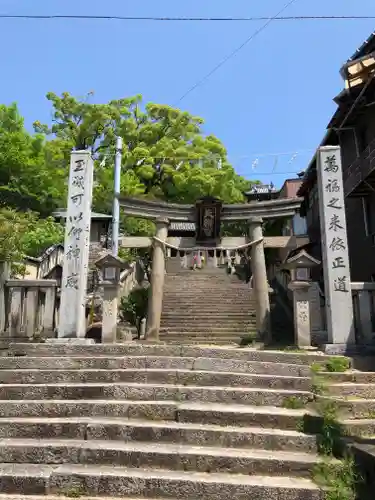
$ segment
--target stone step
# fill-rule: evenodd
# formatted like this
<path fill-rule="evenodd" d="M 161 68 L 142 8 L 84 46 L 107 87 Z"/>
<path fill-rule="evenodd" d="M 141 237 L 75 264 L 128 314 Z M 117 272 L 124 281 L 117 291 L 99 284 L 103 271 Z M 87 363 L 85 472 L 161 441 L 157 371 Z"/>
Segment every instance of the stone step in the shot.
<path fill-rule="evenodd" d="M 252 426 L 292 430 L 299 428 L 309 412 L 306 408 L 300 409 L 291 409 L 269 406 L 256 406 L 237 404 L 228 404 L 187 402 L 165 401 L 96 400 L 91 399 L 87 400 L 80 399 L 68 400 L 49 400 L 44 399 L 29 401 L 0 401 L 0 415 L 4 418 L 14 418 L 21 415 L 25 418 L 34 417 L 53 418 L 92 417 L 119 418 L 123 421 L 128 418 L 135 419 L 174 421 L 189 423 L 247 427 Z"/>
<path fill-rule="evenodd" d="M 215 281 L 210 278 L 202 281 L 181 280 L 178 282 L 174 281 L 174 282 L 167 281 L 163 290 L 170 294 L 174 291 L 178 292 L 184 295 L 192 295 L 193 297 L 195 291 L 202 294 L 205 291 L 209 292 L 212 296 L 218 295 L 216 296 L 230 297 L 235 295 L 244 296 L 254 296 L 254 291 L 250 288 L 248 284 L 241 284 L 241 282 L 225 282 Z"/>
<path fill-rule="evenodd" d="M 325 379 L 331 383 L 347 383 L 370 384 L 375 384 L 375 372 L 369 372 L 361 371 L 349 370 L 343 373 L 337 372 L 325 372 L 321 374 Z"/>
<path fill-rule="evenodd" d="M 207 275 L 199 279 L 193 279 L 189 276 L 184 277 L 180 277 L 173 279 L 169 275 L 165 281 L 165 286 L 169 289 L 182 289 L 191 292 L 191 288 L 193 287 L 210 289 L 214 293 L 218 291 L 223 291 L 226 289 L 237 292 L 252 293 L 252 290 L 249 284 L 244 281 L 239 280 L 223 279 L 211 275 Z"/>
<path fill-rule="evenodd" d="M 207 473 L 198 473 L 179 471 L 170 471 L 146 469 L 137 469 L 108 466 L 93 466 L 73 464 L 65 464 L 57 466 L 34 464 L 5 464 L 0 464 L 0 480 L 3 492 L 29 494 L 58 494 L 73 491 L 80 491 L 84 495 L 123 497 L 160 498 L 178 498 L 182 500 L 200 500 L 224 499 L 241 500 L 248 498 L 259 500 L 279 500 L 283 498 L 290 500 L 322 500 L 321 490 L 310 479 L 282 477 L 250 476 L 241 474 Z"/>
<path fill-rule="evenodd" d="M 231 302 L 237 299 L 243 302 L 246 302 L 255 305 L 256 303 L 254 294 L 247 290 L 231 290 L 224 286 L 222 290 L 217 289 L 213 292 L 212 285 L 204 287 L 197 287 L 194 283 L 189 290 L 176 287 L 167 288 L 163 292 L 163 296 L 169 300 L 183 300 L 201 298 L 208 302 L 212 302 L 216 299 L 225 302 Z"/>
<path fill-rule="evenodd" d="M 219 305 L 219 301 L 212 305 L 205 304 L 200 306 L 199 304 L 192 306 L 183 302 L 172 304 L 164 301 L 163 306 L 163 313 L 176 313 L 184 315 L 191 315 L 193 316 L 199 314 L 211 316 L 212 321 L 216 322 L 220 320 L 222 314 L 227 312 L 237 316 L 240 315 L 247 317 L 252 317 L 256 314 L 255 309 L 247 305 L 239 305 L 238 303 L 228 306 Z"/>
<path fill-rule="evenodd" d="M 375 383 L 356 383 L 345 382 L 332 384 L 327 385 L 327 389 L 329 393 L 336 396 L 361 398 L 362 399 L 375 399 Z"/>
<path fill-rule="evenodd" d="M 176 311 L 196 313 L 221 314 L 227 311 L 230 312 L 239 314 L 240 313 L 252 314 L 256 313 L 256 308 L 246 302 L 242 302 L 234 300 L 232 303 L 223 303 L 218 299 L 213 303 L 204 302 L 204 299 L 196 299 L 193 301 L 182 300 L 176 301 L 171 301 L 167 300 L 163 301 L 163 312 L 171 312 Z"/>
<path fill-rule="evenodd" d="M 188 341 L 193 345 L 199 345 L 220 346 L 224 346 L 239 345 L 239 336 L 223 337 L 218 338 L 216 337 L 212 337 L 208 340 L 205 340 L 203 333 L 202 336 L 203 337 L 190 340 Z M 181 345 L 181 340 L 177 337 L 161 336 L 160 339 L 166 342 L 171 345 Z"/>
<path fill-rule="evenodd" d="M 246 299 L 256 304 L 255 296 L 251 289 L 239 289 L 237 286 L 231 287 L 225 284 L 221 287 L 217 286 L 209 282 L 203 286 L 197 283 L 189 284 L 183 287 L 181 286 L 166 286 L 163 290 L 163 297 L 165 296 L 172 299 L 180 297 L 184 298 L 189 296 L 193 299 L 198 296 L 206 298 L 208 300 L 215 298 L 221 298 L 226 301 L 229 301 L 234 298 Z"/>
<path fill-rule="evenodd" d="M 161 328 L 165 328 L 167 326 L 177 331 L 181 328 L 197 330 L 199 332 L 209 329 L 217 329 L 222 330 L 226 329 L 229 331 L 240 326 L 244 332 L 256 326 L 256 322 L 255 318 L 249 317 L 238 318 L 234 321 L 225 321 L 217 320 L 213 314 L 211 317 L 211 321 L 189 321 L 188 315 L 181 315 L 180 319 L 161 318 Z M 188 342 L 186 339 L 184 342 Z"/>
<path fill-rule="evenodd" d="M 163 290 L 163 296 L 173 297 L 176 292 L 180 293 L 184 297 L 206 296 L 205 295 L 208 291 L 209 295 L 206 295 L 207 300 L 214 297 L 221 297 L 224 299 L 229 300 L 234 297 L 249 298 L 253 295 L 251 289 L 239 289 L 237 285 L 232 287 L 225 284 L 221 287 L 216 286 L 214 289 L 213 284 L 210 282 L 203 286 L 196 283 L 184 286 L 166 286 Z"/>
<path fill-rule="evenodd" d="M 169 344 L 171 340 L 175 340 L 180 343 L 187 340 L 191 343 L 206 345 L 210 345 L 213 341 L 220 340 L 226 340 L 230 343 L 234 343 L 238 346 L 242 338 L 250 334 L 255 334 L 256 330 L 255 325 L 246 329 L 236 330 L 208 331 L 204 328 L 197 328 L 191 331 L 188 330 L 182 331 L 176 327 L 163 327 L 160 331 L 160 339 Z"/>
<path fill-rule="evenodd" d="M 218 403 L 254 405 L 283 406 L 288 399 L 297 398 L 303 403 L 307 403 L 311 398 L 311 393 L 306 391 L 271 389 L 248 387 L 188 386 L 167 384 L 117 383 L 53 383 L 37 385 L 31 384 L 6 384 L 0 385 L 0 400 L 40 400 L 44 399 L 65 400 L 83 399 L 112 400 L 128 400 L 141 401 L 156 400 L 179 401 L 200 401 Z"/>
<path fill-rule="evenodd" d="M 242 338 L 244 334 L 237 332 L 229 332 L 225 334 L 209 334 L 203 331 L 195 336 L 191 337 L 189 332 L 185 332 L 182 334 L 175 331 L 168 331 L 160 335 L 160 340 L 167 343 L 171 345 L 177 345 L 181 344 L 181 339 L 188 339 L 191 344 L 199 345 L 216 346 L 239 346 Z M 255 327 L 254 330 L 248 330 L 249 332 L 253 331 L 255 334 Z"/>
<path fill-rule="evenodd" d="M 199 322 L 188 322 L 188 318 L 179 320 L 164 320 L 162 330 L 168 327 L 168 328 L 181 329 L 181 332 L 186 331 L 203 330 L 208 332 L 212 331 L 214 332 L 237 331 L 246 331 L 246 327 L 252 326 L 256 324 L 256 320 L 250 321 L 246 321 L 246 318 L 241 321 L 222 323 L 216 322 L 208 323 L 210 322 L 203 323 Z"/>
<path fill-rule="evenodd" d="M 299 377 L 251 374 L 245 373 L 239 374 L 224 372 L 180 370 L 162 369 L 131 369 L 109 370 L 98 369 L 94 370 L 47 370 L 33 369 L 21 370 L 0 370 L 0 384 L 37 384 L 60 383 L 88 383 L 97 382 L 106 383 L 125 382 L 158 383 L 184 385 L 220 386 L 237 387 L 251 387 L 311 391 L 311 380 L 307 377 Z"/>
<path fill-rule="evenodd" d="M 360 419 L 352 419 L 342 420 L 341 424 L 346 431 L 348 435 L 352 436 L 365 437 L 370 437 L 374 440 L 375 432 L 375 418 L 362 418 Z M 375 416 L 375 413 L 372 415 Z"/>
<path fill-rule="evenodd" d="M 319 462 L 319 457 L 312 453 L 273 450 L 271 455 L 269 450 L 226 448 L 167 443 L 150 443 L 93 440 L 24 439 L 1 439 L 0 444 L 0 463 L 67 464 L 109 465 L 136 468 L 152 468 L 181 471 L 204 472 L 216 473 L 223 472 L 234 474 L 281 476 L 288 474 L 294 477 L 311 477 L 312 468 Z"/>
<path fill-rule="evenodd" d="M 208 291 L 203 292 L 200 294 L 196 294 L 189 296 L 185 294 L 180 294 L 177 290 L 174 293 L 163 295 L 163 300 L 165 304 L 172 305 L 184 304 L 199 307 L 199 306 L 214 307 L 226 307 L 236 305 L 255 309 L 255 305 L 250 301 L 248 297 L 240 296 L 231 296 L 223 297 L 222 295 L 210 296 Z"/>
<path fill-rule="evenodd" d="M 172 331 L 175 334 L 182 336 L 189 333 L 189 340 L 194 337 L 194 335 L 201 337 L 205 332 L 208 337 L 213 336 L 218 336 L 223 335 L 227 336 L 233 334 L 240 336 L 246 335 L 248 331 L 252 331 L 255 327 L 255 322 L 251 324 L 251 323 L 240 322 L 219 326 L 211 326 L 208 324 L 200 324 L 198 323 L 190 325 L 182 322 L 180 324 L 167 321 L 164 321 L 160 330 L 160 334 L 164 334 Z"/>
<path fill-rule="evenodd" d="M 72 496 L 59 495 L 55 495 L 46 493 L 42 495 L 32 495 L 26 494 L 28 495 L 16 494 L 0 494 L 0 500 L 71 500 Z M 80 496 L 81 500 L 98 500 L 98 497 Z M 102 500 L 112 500 L 116 497 L 110 497 L 101 495 L 100 498 Z M 140 498 L 134 499 L 136 498 L 125 497 L 129 500 L 140 500 Z M 146 499 L 143 496 L 141 500 L 155 500 L 157 499 L 152 499 L 149 497 Z M 66 493 L 71 494 L 68 490 Z M 173 498 L 169 500 L 174 500 Z"/>
<path fill-rule="evenodd" d="M 255 311 L 249 311 L 245 314 L 242 312 L 233 312 L 227 311 L 229 312 L 219 312 L 215 313 L 215 320 L 223 320 L 234 321 L 238 318 L 249 317 L 256 317 Z M 197 320 L 202 320 L 213 321 L 206 314 L 200 311 L 198 311 L 192 315 L 184 314 L 192 320 L 196 319 Z M 173 318 L 179 318 L 183 313 L 177 312 L 179 311 L 174 311 L 170 310 L 170 311 L 162 313 L 162 318 L 166 319 Z"/>
<path fill-rule="evenodd" d="M 219 326 L 224 324 L 229 326 L 238 322 L 247 322 L 254 323 L 256 320 L 256 315 L 251 311 L 247 311 L 246 309 L 234 311 L 228 309 L 228 315 L 227 317 L 221 316 L 212 310 L 194 310 L 192 309 L 186 310 L 182 307 L 180 308 L 176 308 L 166 309 L 161 316 L 162 321 L 188 321 L 192 318 L 192 323 L 205 324 L 210 324 L 214 326 Z M 220 313 L 221 315 L 223 312 L 221 308 Z M 228 316 L 231 312 L 232 316 Z"/>
<path fill-rule="evenodd" d="M 206 323 L 196 322 L 189 322 L 188 318 L 182 318 L 179 320 L 162 320 L 161 327 L 159 333 L 162 334 L 168 331 L 172 331 L 178 334 L 184 335 L 185 332 L 189 333 L 191 339 L 195 333 L 200 336 L 205 332 L 209 335 L 219 336 L 226 333 L 234 332 L 239 335 L 246 335 L 246 332 L 253 331 L 256 326 L 256 321 L 239 320 L 235 322 L 222 323 L 213 325 L 207 322 Z"/>
<path fill-rule="evenodd" d="M 342 419 L 351 419 L 372 418 L 375 413 L 375 399 L 363 399 L 355 397 L 346 397 L 330 396 L 332 397 L 324 396 L 319 396 L 318 399 L 324 403 L 330 402 L 334 403 L 337 408 L 339 417 Z"/>
<path fill-rule="evenodd" d="M 230 299 L 230 298 L 235 296 L 242 297 L 252 297 L 254 292 L 249 288 L 242 288 L 237 285 L 232 285 L 225 283 L 221 285 L 217 284 L 213 284 L 210 279 L 209 282 L 202 284 L 196 282 L 185 285 L 184 286 L 175 284 L 171 285 L 167 284 L 163 290 L 163 294 L 165 293 L 168 295 L 172 296 L 174 292 L 180 293 L 184 296 L 190 296 L 194 298 L 195 294 L 200 295 L 209 292 L 209 297 L 221 297 Z"/>
<path fill-rule="evenodd" d="M 25 439 L 47 439 L 45 438 L 92 440 L 108 440 L 132 442 L 170 443 L 174 444 L 181 443 L 197 446 L 204 446 L 230 448 L 246 448 L 313 453 L 317 452 L 316 436 L 306 434 L 291 430 L 271 429 L 260 427 L 243 427 L 195 424 L 170 421 L 156 421 L 128 420 L 121 418 L 72 417 L 68 418 L 24 418 L 0 419 L 0 439 L 10 438 Z"/>
<path fill-rule="evenodd" d="M 129 343 L 127 344 L 93 344 L 87 345 L 56 343 L 57 344 L 25 343 L 23 344 L 11 343 L 9 350 L 10 354 L 38 356 L 56 356 L 60 357 L 65 356 L 157 356 L 180 356 L 184 357 L 230 359 L 253 361 L 260 361 L 278 363 L 303 364 L 310 365 L 315 362 L 323 362 L 325 358 L 323 354 L 308 352 L 296 352 L 264 350 L 260 350 L 249 348 L 233 348 L 207 347 L 186 345 L 174 346 L 155 344 Z"/>
<path fill-rule="evenodd" d="M 28 495 L 16 494 L 0 494 L 0 500 L 71 500 L 72 496 L 54 495 L 46 493 L 42 495 L 32 495 L 26 494 Z M 98 500 L 98 497 L 82 496 L 81 499 L 84 500 Z M 103 500 L 113 500 L 114 497 L 102 496 L 101 494 L 100 499 Z M 140 500 L 140 498 L 136 499 L 134 498 L 127 497 L 127 500 Z M 156 500 L 151 498 L 146 499 L 142 496 L 142 500 Z M 68 494 L 71 492 L 67 492 Z"/>
<path fill-rule="evenodd" d="M 236 330 L 236 329 L 216 331 L 211 330 L 207 330 L 203 327 L 198 327 L 193 330 L 181 330 L 175 326 L 171 327 L 165 326 L 160 331 L 160 340 L 169 344 L 169 340 L 178 340 L 180 344 L 184 341 L 189 341 L 189 343 L 199 342 L 203 345 L 209 346 L 213 340 L 230 340 L 231 343 L 235 342 L 239 348 L 239 341 L 248 335 L 257 333 L 255 325 L 244 328 Z"/>
<path fill-rule="evenodd" d="M 203 357 L 191 357 L 143 356 L 128 356 L 120 357 L 116 356 L 68 357 L 34 357 L 23 356 L 19 357 L 7 357 L 1 358 L 1 365 L 3 370 L 34 369 L 57 370 L 101 369 L 105 370 L 122 369 L 182 369 L 186 370 L 262 374 L 286 376 L 310 377 L 310 370 L 307 365 L 294 363 L 281 363 L 282 357 L 279 363 L 264 361 L 248 361 L 244 359 L 227 359 Z M 217 348 L 208 347 L 206 351 L 208 355 Z M 178 351 L 179 346 L 167 346 L 174 348 Z M 285 361 L 294 361 L 290 357 Z M 244 348 L 242 353 L 247 354 Z"/>

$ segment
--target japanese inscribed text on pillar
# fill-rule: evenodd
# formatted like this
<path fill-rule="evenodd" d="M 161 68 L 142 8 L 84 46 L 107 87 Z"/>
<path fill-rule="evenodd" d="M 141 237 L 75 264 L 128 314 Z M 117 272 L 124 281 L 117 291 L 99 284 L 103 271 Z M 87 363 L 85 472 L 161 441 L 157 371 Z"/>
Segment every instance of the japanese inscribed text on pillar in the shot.
<path fill-rule="evenodd" d="M 59 317 L 59 326 L 58 337 L 63 338 L 85 337 L 86 330 L 85 319 L 86 296 L 89 252 L 93 179 L 93 161 L 89 151 L 74 151 L 71 156 L 67 208 L 64 247 L 64 254 L 61 290 L 61 301 Z"/>
<path fill-rule="evenodd" d="M 351 286 L 346 221 L 343 186 L 340 146 L 325 146 L 318 149 L 317 171 L 319 195 L 319 206 L 322 243 L 322 251 L 325 289 L 328 342 L 334 344 L 354 344 L 355 340 Z"/>

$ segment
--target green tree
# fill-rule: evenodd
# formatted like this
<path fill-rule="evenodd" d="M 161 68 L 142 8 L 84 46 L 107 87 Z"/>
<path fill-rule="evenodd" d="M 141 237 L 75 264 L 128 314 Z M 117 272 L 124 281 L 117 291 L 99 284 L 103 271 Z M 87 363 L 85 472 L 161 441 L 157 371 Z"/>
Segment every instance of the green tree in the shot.
<path fill-rule="evenodd" d="M 43 135 L 39 134 L 29 134 L 24 127 L 23 120 L 18 111 L 16 103 L 9 106 L 0 105 L 0 206 L 6 206 L 22 210 L 32 210 L 47 215 L 58 205 L 65 196 L 66 188 L 65 182 L 67 169 L 62 162 L 58 168 L 55 162 L 52 169 L 52 158 L 55 145 L 53 141 L 47 144 Z M 61 156 L 61 152 L 54 151 L 55 156 Z"/>
<path fill-rule="evenodd" d="M 18 262 L 22 261 L 25 255 L 32 256 L 38 256 L 45 250 L 52 245 L 63 241 L 64 227 L 60 224 L 56 223 L 52 218 L 40 219 L 36 213 L 30 212 L 18 212 L 10 208 L 4 207 L 0 209 L 0 260 L 7 261 Z"/>
<path fill-rule="evenodd" d="M 38 122 L 34 124 L 35 132 L 50 134 L 63 143 L 66 150 L 88 148 L 96 155 L 94 202 L 95 209 L 109 210 L 113 187 L 113 171 L 115 136 L 120 135 L 124 140 L 121 191 L 125 195 L 164 199 L 171 202 L 190 203 L 205 195 L 213 195 L 228 203 L 241 202 L 244 198 L 242 192 L 250 187 L 250 182 L 235 173 L 228 161 L 225 148 L 219 139 L 212 135 L 205 136 L 202 130 L 203 120 L 188 113 L 168 106 L 149 103 L 144 107 L 140 96 L 110 101 L 107 105 L 91 103 L 92 92 L 84 100 L 77 100 L 67 92 L 59 96 L 50 92 L 47 97 L 51 102 L 54 109 L 53 116 L 53 125 L 49 127 Z"/>

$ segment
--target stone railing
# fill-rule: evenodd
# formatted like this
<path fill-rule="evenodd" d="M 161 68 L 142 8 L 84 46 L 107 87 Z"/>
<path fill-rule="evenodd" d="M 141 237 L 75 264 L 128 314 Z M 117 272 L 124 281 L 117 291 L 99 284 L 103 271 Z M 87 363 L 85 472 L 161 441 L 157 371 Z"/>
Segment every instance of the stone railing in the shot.
<path fill-rule="evenodd" d="M 1 336 L 3 340 L 21 338 L 31 340 L 40 336 L 44 338 L 53 337 L 56 320 L 56 302 L 57 280 L 28 280 L 10 279 L 5 281 L 3 289 L 3 306 L 0 310 L 0 314 Z"/>
<path fill-rule="evenodd" d="M 356 340 L 356 344 L 361 345 L 365 345 L 374 344 L 375 340 L 375 283 L 369 282 L 351 282 L 352 292 L 354 320 L 354 324 Z M 310 313 L 310 327 L 311 341 L 312 345 L 320 345 L 328 342 L 328 336 L 326 322 L 326 311 L 324 294 L 316 282 L 311 282 L 308 298 Z M 284 285 L 278 279 L 280 286 Z"/>
<path fill-rule="evenodd" d="M 370 344 L 374 343 L 375 337 L 375 283 L 369 282 L 352 282 L 353 309 L 354 315 L 354 322 L 356 334 L 356 340 L 358 344 Z"/>
<path fill-rule="evenodd" d="M 128 296 L 132 289 L 138 286 L 144 281 L 145 277 L 145 272 L 142 267 L 139 261 L 135 261 L 131 263 L 129 268 L 123 271 L 120 276 L 119 296 L 124 297 Z"/>

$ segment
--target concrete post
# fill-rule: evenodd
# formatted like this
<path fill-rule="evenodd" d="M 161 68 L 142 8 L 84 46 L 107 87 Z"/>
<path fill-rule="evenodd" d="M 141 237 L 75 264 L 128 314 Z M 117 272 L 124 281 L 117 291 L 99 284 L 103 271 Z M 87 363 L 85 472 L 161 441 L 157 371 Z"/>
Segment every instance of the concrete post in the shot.
<path fill-rule="evenodd" d="M 168 219 L 163 219 L 156 220 L 156 238 L 159 240 L 154 240 L 151 276 L 151 282 L 149 290 L 149 297 L 146 332 L 146 340 L 150 342 L 159 342 L 159 334 L 161 315 L 162 310 L 163 292 L 165 269 L 165 249 L 163 244 L 158 241 L 166 242 L 168 231 Z"/>
<path fill-rule="evenodd" d="M 56 287 L 52 286 L 45 290 L 45 301 L 43 323 L 43 337 L 48 338 L 54 338 L 54 317 L 55 311 L 56 291 Z"/>
<path fill-rule="evenodd" d="M 21 332 L 22 319 L 23 299 L 23 288 L 19 287 L 13 287 L 10 292 L 11 294 L 10 310 L 9 331 L 9 335 L 12 339 L 16 339 L 24 336 Z"/>
<path fill-rule="evenodd" d="M 104 282 L 102 285 L 103 287 L 103 302 L 102 337 L 102 343 L 116 343 L 117 339 L 117 322 L 118 300 L 118 285 Z"/>
<path fill-rule="evenodd" d="M 306 281 L 293 281 L 287 286 L 293 293 L 293 305 L 294 323 L 295 343 L 300 348 L 307 348 L 311 347 L 311 318 L 310 309 L 309 292 L 311 283 Z"/>
<path fill-rule="evenodd" d="M 0 262 L 0 336 L 4 336 L 5 329 L 7 320 L 6 316 L 7 312 L 7 296 L 8 296 L 6 288 L 6 282 L 10 276 L 10 264 L 7 262 Z"/>
<path fill-rule="evenodd" d="M 251 261 L 253 281 L 253 288 L 257 305 L 257 332 L 266 344 L 270 343 L 272 339 L 270 320 L 270 312 L 269 289 L 268 285 L 263 241 L 251 246 Z M 255 217 L 249 220 L 249 231 L 250 241 L 260 240 L 263 236 L 262 227 L 262 219 L 259 217 Z"/>
<path fill-rule="evenodd" d="M 361 336 L 361 342 L 364 344 L 372 344 L 374 340 L 374 336 L 372 330 L 372 300 L 372 294 L 367 290 L 359 290 L 358 293 L 359 324 L 359 328 Z"/>
<path fill-rule="evenodd" d="M 25 324 L 26 332 L 26 336 L 30 339 L 32 339 L 36 332 L 36 321 L 38 310 L 38 299 L 39 291 L 37 287 L 29 287 L 26 292 L 26 326 Z"/>

